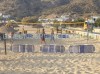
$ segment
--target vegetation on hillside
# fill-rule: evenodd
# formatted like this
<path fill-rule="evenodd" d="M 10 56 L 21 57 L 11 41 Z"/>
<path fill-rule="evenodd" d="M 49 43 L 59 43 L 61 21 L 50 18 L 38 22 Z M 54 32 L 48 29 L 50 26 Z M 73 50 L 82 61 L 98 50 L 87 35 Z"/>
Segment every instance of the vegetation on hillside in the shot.
<path fill-rule="evenodd" d="M 31 17 L 26 17 L 21 20 L 22 24 L 33 23 L 39 22 L 38 21 L 38 17 L 37 16 L 33 16 Z"/>
<path fill-rule="evenodd" d="M 69 13 L 75 13 L 79 14 L 92 13 L 92 12 L 95 13 L 100 13 L 100 9 L 99 11 L 100 5 L 100 0 L 0 0 L 0 12 L 4 14 L 9 14 L 13 16 L 15 18 L 20 19 L 20 18 L 32 16 L 37 15 L 42 16 L 40 15 L 46 14 L 50 14 L 54 13 L 58 14 Z"/>
<path fill-rule="evenodd" d="M 82 18 L 78 18 L 73 22 L 84 22 L 86 21 Z"/>
<path fill-rule="evenodd" d="M 96 27 L 100 27 L 100 19 L 99 17 L 96 21 L 95 25 Z"/>

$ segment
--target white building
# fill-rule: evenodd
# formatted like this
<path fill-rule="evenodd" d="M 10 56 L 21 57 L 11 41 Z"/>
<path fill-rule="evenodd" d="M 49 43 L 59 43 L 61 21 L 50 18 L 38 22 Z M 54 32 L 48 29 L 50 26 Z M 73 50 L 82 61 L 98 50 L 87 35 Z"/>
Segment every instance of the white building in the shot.
<path fill-rule="evenodd" d="M 100 16 L 91 16 L 92 19 L 97 20 L 99 17 L 100 19 Z"/>
<path fill-rule="evenodd" d="M 2 15 L 3 18 L 9 18 L 11 16 L 9 15 Z"/>
<path fill-rule="evenodd" d="M 61 17 L 63 21 L 66 21 L 70 19 L 69 15 L 62 15 Z"/>
<path fill-rule="evenodd" d="M 2 13 L 0 13 L 0 16 L 2 16 Z"/>

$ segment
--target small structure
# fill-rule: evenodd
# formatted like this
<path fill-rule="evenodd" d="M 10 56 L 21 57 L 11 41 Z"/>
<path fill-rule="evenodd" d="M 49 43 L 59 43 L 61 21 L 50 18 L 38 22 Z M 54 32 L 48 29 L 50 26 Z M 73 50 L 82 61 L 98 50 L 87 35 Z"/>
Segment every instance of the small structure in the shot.
<path fill-rule="evenodd" d="M 42 45 L 40 48 L 41 53 L 42 52 L 49 53 L 64 53 L 65 51 L 65 47 L 62 45 L 55 45 L 51 44 L 53 45 Z"/>
<path fill-rule="evenodd" d="M 40 33 L 40 29 L 45 27 L 42 26 L 42 24 L 37 24 L 33 26 L 33 28 L 37 28 L 37 33 L 36 31 L 37 34 Z"/>
<path fill-rule="evenodd" d="M 12 27 L 3 26 L 1 27 L 0 28 L 0 33 L 6 34 L 5 35 L 5 37 L 8 38 L 8 37 L 12 38 L 13 34 L 18 31 L 16 30 Z M 7 36 L 6 37 L 6 35 L 7 35 Z"/>
<path fill-rule="evenodd" d="M 71 45 L 68 50 L 67 52 L 72 53 L 93 53 L 95 51 L 95 47 L 92 45 Z"/>
<path fill-rule="evenodd" d="M 14 52 L 18 52 L 22 53 L 29 52 L 34 52 L 35 48 L 34 50 L 34 45 L 22 44 L 24 45 L 17 44 L 16 45 L 12 45 L 11 50 Z"/>
<path fill-rule="evenodd" d="M 0 33 L 4 35 L 4 38 L 2 38 L 4 41 L 5 52 L 5 56 L 7 54 L 6 47 L 6 41 L 5 34 L 9 33 L 13 33 L 17 31 L 15 30 L 11 27 L 3 26 L 1 27 L 0 28 Z"/>
<path fill-rule="evenodd" d="M 16 29 L 15 31 L 13 27 L 1 26 L 0 28 L 0 32 L 3 33 L 8 33 L 13 32 L 17 32 L 17 31 Z"/>

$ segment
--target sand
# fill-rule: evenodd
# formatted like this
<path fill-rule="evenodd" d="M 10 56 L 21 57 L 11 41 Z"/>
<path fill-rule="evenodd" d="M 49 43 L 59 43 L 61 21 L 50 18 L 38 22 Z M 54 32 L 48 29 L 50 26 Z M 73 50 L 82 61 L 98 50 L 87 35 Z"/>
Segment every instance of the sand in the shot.
<path fill-rule="evenodd" d="M 34 53 L 27 53 L 21 54 L 23 53 L 17 54 L 13 53 L 8 55 L 7 56 L 3 55 L 0 56 L 0 74 L 99 74 L 100 72 L 100 58 L 99 60 L 100 56 L 99 54 L 50 54 L 36 53 L 32 54 Z"/>
<path fill-rule="evenodd" d="M 3 42 L 0 42 L 1 45 L 0 46 L 2 49 L 1 51 L 0 49 L 0 74 L 100 74 L 100 53 L 99 55 L 100 51 L 100 45 L 99 41 L 95 40 L 92 40 L 92 39 L 87 43 L 95 45 L 96 49 L 95 53 L 80 54 L 76 54 L 60 53 L 42 53 L 38 52 L 32 53 L 15 53 L 9 50 L 10 48 L 10 43 L 11 42 L 7 41 L 7 55 L 4 55 L 4 53 Z M 74 44 L 83 44 L 87 42 L 86 39 L 82 38 L 70 38 L 72 39 L 67 39 L 59 40 L 59 41 L 55 43 L 57 44 L 61 44 L 62 41 L 62 44 L 67 47 L 65 48 L 67 49 L 69 45 Z M 34 42 L 35 38 L 33 41 L 28 39 L 29 40 L 20 40 L 16 41 L 15 39 L 14 44 L 28 43 L 32 43 L 36 45 L 35 49 L 38 50 L 39 50 L 39 45 L 36 44 L 41 42 L 38 42 L 40 41 Z M 50 44 L 49 40 L 47 40 L 47 43 Z"/>
<path fill-rule="evenodd" d="M 10 50 L 11 43 L 8 39 L 7 44 L 7 55 L 4 55 L 4 48 L 3 41 L 0 41 L 0 74 L 100 74 L 100 40 L 97 40 L 91 39 L 87 42 L 86 38 L 83 38 L 79 36 L 78 37 L 74 37 L 66 39 L 56 39 L 56 43 L 55 44 L 61 44 L 65 46 L 67 50 L 69 46 L 75 44 L 92 44 L 94 45 L 96 49 L 95 53 L 78 54 L 59 53 L 41 53 L 37 51 L 34 53 L 15 53 L 11 51 Z M 39 50 L 40 44 L 41 46 L 40 40 L 34 39 L 28 39 L 24 40 L 14 40 L 13 44 L 33 44 L 35 45 L 35 49 L 38 50 Z M 47 44 L 52 44 L 54 43 L 51 43 L 49 39 L 46 39 Z"/>

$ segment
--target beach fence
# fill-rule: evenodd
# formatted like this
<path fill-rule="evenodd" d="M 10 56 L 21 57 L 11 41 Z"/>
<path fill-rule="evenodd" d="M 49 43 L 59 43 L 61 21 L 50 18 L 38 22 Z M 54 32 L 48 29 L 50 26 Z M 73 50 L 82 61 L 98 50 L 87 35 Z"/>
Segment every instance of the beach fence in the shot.
<path fill-rule="evenodd" d="M 83 37 L 87 37 L 87 34 L 89 38 L 100 40 L 100 33 L 94 33 L 96 32 L 92 33 L 84 31 L 75 31 L 75 33 L 81 35 Z"/>
<path fill-rule="evenodd" d="M 30 34 L 14 34 L 12 38 L 14 39 L 34 39 L 32 38 L 36 39 L 40 39 L 42 35 L 40 34 L 32 34 L 34 35 Z M 56 39 L 63 39 L 70 38 L 72 36 L 69 34 L 55 34 L 54 37 Z M 45 34 L 45 38 L 48 39 L 50 39 L 52 36 L 49 34 Z M 7 36 L 8 40 L 9 39 L 12 37 Z"/>
<path fill-rule="evenodd" d="M 70 45 L 66 48 L 66 45 L 58 45 L 58 44 L 28 45 L 28 44 L 23 44 L 23 45 L 21 44 L 18 45 L 18 44 L 12 45 L 11 49 L 13 52 L 25 53 L 25 52 L 32 52 L 33 54 L 34 52 L 39 52 L 39 53 L 66 53 L 67 54 L 67 53 L 94 53 L 95 52 L 95 46 L 94 45 L 86 45 L 86 44 L 83 44 L 83 45 Z M 36 47 L 36 46 L 38 46 Z M 38 47 L 38 48 L 37 48 Z"/>
<path fill-rule="evenodd" d="M 11 46 L 11 50 L 14 52 L 22 52 L 20 53 L 29 52 L 34 52 L 35 48 L 34 50 L 34 45 L 22 44 L 18 44 L 20 45 L 16 44 Z"/>

